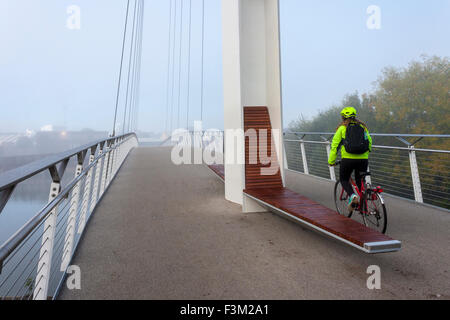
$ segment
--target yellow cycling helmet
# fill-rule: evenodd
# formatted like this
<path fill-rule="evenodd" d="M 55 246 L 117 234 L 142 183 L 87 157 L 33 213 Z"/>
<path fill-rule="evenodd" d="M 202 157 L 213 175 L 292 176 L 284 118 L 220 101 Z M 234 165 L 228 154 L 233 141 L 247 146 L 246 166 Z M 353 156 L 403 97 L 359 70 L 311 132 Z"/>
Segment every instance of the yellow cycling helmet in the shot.
<path fill-rule="evenodd" d="M 356 117 L 357 113 L 356 109 L 352 107 L 345 107 L 341 112 L 341 116 L 346 119 Z"/>

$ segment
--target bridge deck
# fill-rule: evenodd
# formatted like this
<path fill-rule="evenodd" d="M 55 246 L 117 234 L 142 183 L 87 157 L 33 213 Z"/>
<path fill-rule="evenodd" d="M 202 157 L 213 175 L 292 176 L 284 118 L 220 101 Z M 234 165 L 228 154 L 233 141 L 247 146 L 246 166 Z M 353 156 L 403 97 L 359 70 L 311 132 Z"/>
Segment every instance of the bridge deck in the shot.
<path fill-rule="evenodd" d="M 407 246 L 396 255 L 365 255 L 336 241 L 328 241 L 316 233 L 305 230 L 287 220 L 270 213 L 242 214 L 241 207 L 223 199 L 224 186 L 209 169 L 202 165 L 176 166 L 170 162 L 170 148 L 138 148 L 131 153 L 91 218 L 72 262 L 81 268 L 81 290 L 68 290 L 64 284 L 59 299 L 374 299 L 417 298 L 434 299 L 438 293 L 442 298 L 450 298 L 450 271 L 448 267 L 450 253 L 445 245 L 449 240 L 450 215 L 446 212 L 421 207 L 397 199 L 387 203 L 390 213 L 389 232 L 405 240 Z M 305 176 L 301 180 L 291 172 L 286 172 L 288 187 L 312 199 L 326 204 L 333 187 L 328 182 Z M 368 290 L 366 286 L 367 276 L 366 270 L 369 265 L 379 265 L 382 271 L 382 290 Z"/>

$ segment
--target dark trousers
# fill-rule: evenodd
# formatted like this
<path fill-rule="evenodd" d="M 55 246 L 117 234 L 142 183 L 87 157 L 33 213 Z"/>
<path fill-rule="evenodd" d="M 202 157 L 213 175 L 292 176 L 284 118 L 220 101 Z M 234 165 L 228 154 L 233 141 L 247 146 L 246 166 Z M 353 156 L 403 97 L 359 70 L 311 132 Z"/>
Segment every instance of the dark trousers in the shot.
<path fill-rule="evenodd" d="M 361 186 L 362 180 L 360 172 L 366 172 L 368 168 L 368 159 L 349 159 L 345 158 L 341 160 L 340 169 L 340 181 L 343 188 L 349 196 L 353 195 L 354 193 L 351 183 L 349 182 L 351 175 L 354 170 L 355 173 L 355 182 L 359 189 Z"/>

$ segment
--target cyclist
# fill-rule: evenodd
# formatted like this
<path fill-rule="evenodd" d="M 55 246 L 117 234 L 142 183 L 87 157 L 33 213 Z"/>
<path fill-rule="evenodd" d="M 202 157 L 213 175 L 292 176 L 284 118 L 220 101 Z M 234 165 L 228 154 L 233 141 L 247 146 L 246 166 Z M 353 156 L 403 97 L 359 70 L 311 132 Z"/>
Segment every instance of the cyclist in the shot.
<path fill-rule="evenodd" d="M 356 119 L 357 112 L 355 108 L 351 107 L 346 107 L 341 112 L 342 122 L 338 127 L 332 141 L 330 155 L 328 160 L 329 166 L 334 166 L 336 161 L 338 149 L 340 148 L 341 153 L 340 178 L 340 182 L 343 188 L 349 196 L 348 203 L 348 209 L 351 213 L 359 202 L 359 197 L 355 193 L 349 180 L 353 171 L 355 172 L 355 182 L 358 187 L 361 187 L 362 180 L 360 172 L 366 172 L 368 168 L 368 162 L 369 154 L 372 149 L 372 140 L 366 125 L 362 122 Z"/>

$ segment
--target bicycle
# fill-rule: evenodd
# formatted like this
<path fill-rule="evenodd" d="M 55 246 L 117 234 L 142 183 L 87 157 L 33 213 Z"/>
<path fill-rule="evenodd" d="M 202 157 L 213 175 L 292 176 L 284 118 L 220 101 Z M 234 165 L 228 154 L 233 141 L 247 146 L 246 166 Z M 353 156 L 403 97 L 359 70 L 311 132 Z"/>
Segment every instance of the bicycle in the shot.
<path fill-rule="evenodd" d="M 360 189 L 351 176 L 350 181 L 354 190 L 358 195 L 360 200 L 352 212 L 348 212 L 348 202 L 349 196 L 342 187 L 339 179 L 336 183 L 334 189 L 334 197 L 336 208 L 338 213 L 351 218 L 354 211 L 358 211 L 362 218 L 365 226 L 380 232 L 384 234 L 386 232 L 387 224 L 387 215 L 385 203 L 381 193 L 383 193 L 383 189 L 379 186 L 373 188 L 371 184 L 365 181 L 367 176 L 371 176 L 371 172 L 361 172 L 362 181 Z M 337 161 L 335 165 L 340 165 L 342 161 Z"/>

